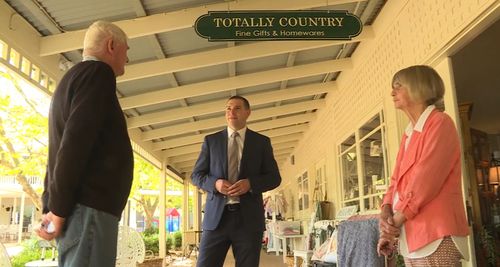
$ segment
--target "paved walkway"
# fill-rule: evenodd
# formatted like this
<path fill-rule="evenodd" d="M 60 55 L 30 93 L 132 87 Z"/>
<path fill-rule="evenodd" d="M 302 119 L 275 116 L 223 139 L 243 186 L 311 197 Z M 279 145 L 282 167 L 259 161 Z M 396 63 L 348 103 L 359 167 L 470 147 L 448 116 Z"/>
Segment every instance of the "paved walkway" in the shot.
<path fill-rule="evenodd" d="M 3 245 L 6 247 L 7 253 L 8 253 L 10 257 L 12 257 L 18 254 L 22 251 L 23 247 L 16 243 L 7 243 Z"/>

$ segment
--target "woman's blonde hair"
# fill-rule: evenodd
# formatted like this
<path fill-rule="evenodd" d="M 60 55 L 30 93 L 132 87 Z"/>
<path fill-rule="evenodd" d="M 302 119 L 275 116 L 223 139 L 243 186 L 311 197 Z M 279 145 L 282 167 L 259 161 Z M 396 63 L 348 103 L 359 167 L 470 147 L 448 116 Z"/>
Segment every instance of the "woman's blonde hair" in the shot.
<path fill-rule="evenodd" d="M 443 81 L 437 72 L 431 67 L 424 65 L 415 65 L 398 71 L 393 77 L 392 82 L 392 86 L 398 83 L 404 86 L 408 89 L 409 97 L 414 101 L 419 102 L 423 102 L 427 105 L 435 105 L 437 109 L 443 111 L 444 109 L 444 105 L 443 98 L 445 90 Z"/>
<path fill-rule="evenodd" d="M 95 22 L 91 25 L 89 27 L 85 34 L 83 52 L 84 50 L 84 55 L 92 55 L 99 54 L 106 47 L 104 42 L 111 38 L 115 41 L 126 44 L 127 42 L 127 36 L 124 31 L 117 26 L 109 22 L 100 20 Z"/>

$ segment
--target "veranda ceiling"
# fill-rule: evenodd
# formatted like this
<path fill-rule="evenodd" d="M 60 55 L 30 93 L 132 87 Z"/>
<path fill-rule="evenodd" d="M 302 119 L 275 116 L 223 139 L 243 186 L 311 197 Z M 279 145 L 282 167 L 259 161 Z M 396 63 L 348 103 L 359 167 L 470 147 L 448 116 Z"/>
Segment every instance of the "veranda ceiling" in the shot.
<path fill-rule="evenodd" d="M 145 152 L 160 161 L 166 160 L 168 164 L 180 173 L 190 173 L 199 152 L 204 136 L 225 127 L 224 106 L 226 99 L 232 95 L 242 95 L 248 98 L 252 105 L 252 114 L 249 119 L 249 128 L 271 137 L 278 165 L 287 160 L 315 117 L 317 110 L 324 108 L 326 94 L 337 89 L 335 81 L 342 71 L 353 67 L 349 58 L 359 43 L 373 38 L 372 24 L 385 1 L 381 0 L 358 1 L 354 0 L 240 0 L 234 1 L 194 0 L 92 0 L 78 1 L 56 0 L 4 0 L 44 36 L 40 43 L 41 55 L 61 54 L 62 61 L 68 60 L 74 63 L 80 62 L 84 31 L 94 20 L 106 20 L 114 22 L 123 28 L 130 38 L 129 62 L 125 75 L 118 78 L 118 93 L 121 105 L 127 118 L 130 136 Z M 193 27 L 195 20 L 209 11 L 232 10 L 299 10 L 303 9 L 346 10 L 359 16 L 364 26 L 362 33 L 351 41 L 290 41 L 268 42 L 210 42 L 197 36 Z"/>

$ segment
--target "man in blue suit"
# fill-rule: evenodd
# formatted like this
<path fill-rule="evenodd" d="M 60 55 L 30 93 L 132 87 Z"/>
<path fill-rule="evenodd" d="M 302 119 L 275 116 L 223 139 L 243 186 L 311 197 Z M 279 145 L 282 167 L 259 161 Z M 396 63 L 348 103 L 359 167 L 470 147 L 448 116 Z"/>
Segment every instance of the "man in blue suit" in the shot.
<path fill-rule="evenodd" d="M 197 267 L 222 267 L 228 250 L 231 245 L 235 257 L 236 267 L 258 267 L 263 233 L 265 229 L 265 223 L 262 193 L 280 186 L 281 177 L 274 157 L 270 139 L 247 128 L 246 122 L 251 112 L 248 100 L 240 96 L 233 96 L 228 99 L 225 113 L 228 127 L 222 131 L 206 136 L 202 148 L 191 177 L 193 184 L 207 192 L 206 204 L 204 213 L 203 228 Z"/>

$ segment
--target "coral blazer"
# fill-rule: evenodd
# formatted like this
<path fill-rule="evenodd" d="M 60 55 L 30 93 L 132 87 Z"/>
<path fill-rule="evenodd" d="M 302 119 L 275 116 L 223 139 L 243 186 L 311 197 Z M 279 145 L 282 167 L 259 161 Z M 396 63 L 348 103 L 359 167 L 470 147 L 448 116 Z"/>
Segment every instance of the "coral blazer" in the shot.
<path fill-rule="evenodd" d="M 436 240 L 445 236 L 466 236 L 469 232 L 466 218 L 461 185 L 461 170 L 460 147 L 457 132 L 453 122 L 447 114 L 434 109 L 429 116 L 421 132 L 414 130 L 406 151 L 404 145 L 408 136 L 404 135 L 399 150 L 393 175 L 382 205 L 392 204 L 396 190 L 400 199 L 394 209 L 404 214 L 406 218 L 405 227 L 409 251 L 413 252 Z"/>

